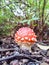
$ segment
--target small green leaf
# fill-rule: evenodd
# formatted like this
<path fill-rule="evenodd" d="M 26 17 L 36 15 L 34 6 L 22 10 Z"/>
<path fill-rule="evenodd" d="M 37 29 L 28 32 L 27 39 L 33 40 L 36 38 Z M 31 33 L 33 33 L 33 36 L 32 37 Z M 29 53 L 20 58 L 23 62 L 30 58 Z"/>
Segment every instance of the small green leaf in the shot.
<path fill-rule="evenodd" d="M 37 17 L 32 17 L 32 20 L 39 20 L 39 18 Z"/>

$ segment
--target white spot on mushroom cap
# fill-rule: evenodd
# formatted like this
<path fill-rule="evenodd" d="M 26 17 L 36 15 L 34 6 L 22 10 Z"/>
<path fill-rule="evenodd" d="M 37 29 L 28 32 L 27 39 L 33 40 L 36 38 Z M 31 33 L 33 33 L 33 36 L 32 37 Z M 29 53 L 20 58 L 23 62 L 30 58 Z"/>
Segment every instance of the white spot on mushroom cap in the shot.
<path fill-rule="evenodd" d="M 33 34 L 28 34 L 31 36 Z"/>
<path fill-rule="evenodd" d="M 24 38 L 21 38 L 21 40 L 24 40 Z"/>
<path fill-rule="evenodd" d="M 33 32 L 32 35 L 34 35 Z"/>
<path fill-rule="evenodd" d="M 32 32 L 34 32 L 33 29 Z"/>
<path fill-rule="evenodd" d="M 29 42 L 31 40 L 29 37 Z"/>
<path fill-rule="evenodd" d="M 28 37 L 25 37 L 26 40 L 28 40 Z"/>
<path fill-rule="evenodd" d="M 32 38 L 32 41 L 38 41 L 34 38 Z"/>
<path fill-rule="evenodd" d="M 20 37 L 17 37 L 17 39 L 20 39 Z"/>
<path fill-rule="evenodd" d="M 15 37 L 17 37 L 17 34 L 15 34 Z"/>
<path fill-rule="evenodd" d="M 32 38 L 33 41 L 35 38 Z"/>

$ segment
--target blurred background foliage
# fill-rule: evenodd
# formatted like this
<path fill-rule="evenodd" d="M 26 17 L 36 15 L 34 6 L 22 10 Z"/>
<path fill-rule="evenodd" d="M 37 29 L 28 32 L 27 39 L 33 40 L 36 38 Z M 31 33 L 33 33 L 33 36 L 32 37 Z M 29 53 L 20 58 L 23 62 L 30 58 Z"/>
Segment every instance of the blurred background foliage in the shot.
<path fill-rule="evenodd" d="M 39 29 L 39 31 L 43 31 L 43 27 L 46 25 L 48 25 L 49 27 L 49 0 L 0 0 L 0 35 L 10 35 L 12 31 L 18 24 L 16 23 L 20 23 L 19 22 L 23 24 L 26 23 L 29 25 L 33 26 L 34 27 L 38 27 Z"/>

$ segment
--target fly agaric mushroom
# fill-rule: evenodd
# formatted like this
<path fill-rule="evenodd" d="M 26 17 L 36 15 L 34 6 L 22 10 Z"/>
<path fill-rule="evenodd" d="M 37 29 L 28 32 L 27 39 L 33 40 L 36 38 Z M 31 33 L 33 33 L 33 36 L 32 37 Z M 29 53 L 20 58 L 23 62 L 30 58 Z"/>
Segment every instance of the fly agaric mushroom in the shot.
<path fill-rule="evenodd" d="M 21 46 L 19 47 L 22 47 L 24 50 L 24 45 L 26 49 L 27 47 L 29 50 L 32 45 L 33 44 L 37 41 L 36 38 L 37 37 L 32 29 L 28 27 L 24 27 L 20 28 L 15 34 L 15 37 L 14 38 L 15 42 L 19 43 L 17 44 Z"/>

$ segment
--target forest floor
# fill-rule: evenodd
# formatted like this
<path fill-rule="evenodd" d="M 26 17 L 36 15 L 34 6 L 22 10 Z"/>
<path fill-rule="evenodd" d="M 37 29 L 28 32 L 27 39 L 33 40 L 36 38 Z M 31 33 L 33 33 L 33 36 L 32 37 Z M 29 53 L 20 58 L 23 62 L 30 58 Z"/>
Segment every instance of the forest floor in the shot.
<path fill-rule="evenodd" d="M 41 43 L 41 45 L 46 46 L 47 47 L 49 45 L 49 29 L 46 27 L 43 28 L 43 31 L 40 32 L 39 30 L 38 27 L 34 27 L 34 28 L 31 25 L 30 28 L 33 28 L 34 30 L 35 31 L 37 36 L 39 37 L 37 39 L 38 41 L 37 44 L 35 44 L 31 47 L 31 52 L 28 50 L 25 49 L 25 50 L 24 49 L 20 48 L 20 46 L 18 44 L 16 44 L 13 37 L 14 35 L 11 35 L 11 36 L 0 36 L 0 65 L 49 65 L 49 48 L 45 50 L 40 48 L 40 47 L 39 48 L 37 44 L 40 44 Z M 29 26 L 27 24 L 24 24 L 24 25 L 21 24 L 18 24 L 18 26 L 16 28 L 15 27 L 13 31 L 18 30 L 20 27 L 23 27 L 23 26 Z M 15 32 L 14 32 L 15 33 Z M 43 44 L 42 44 L 43 43 Z"/>

